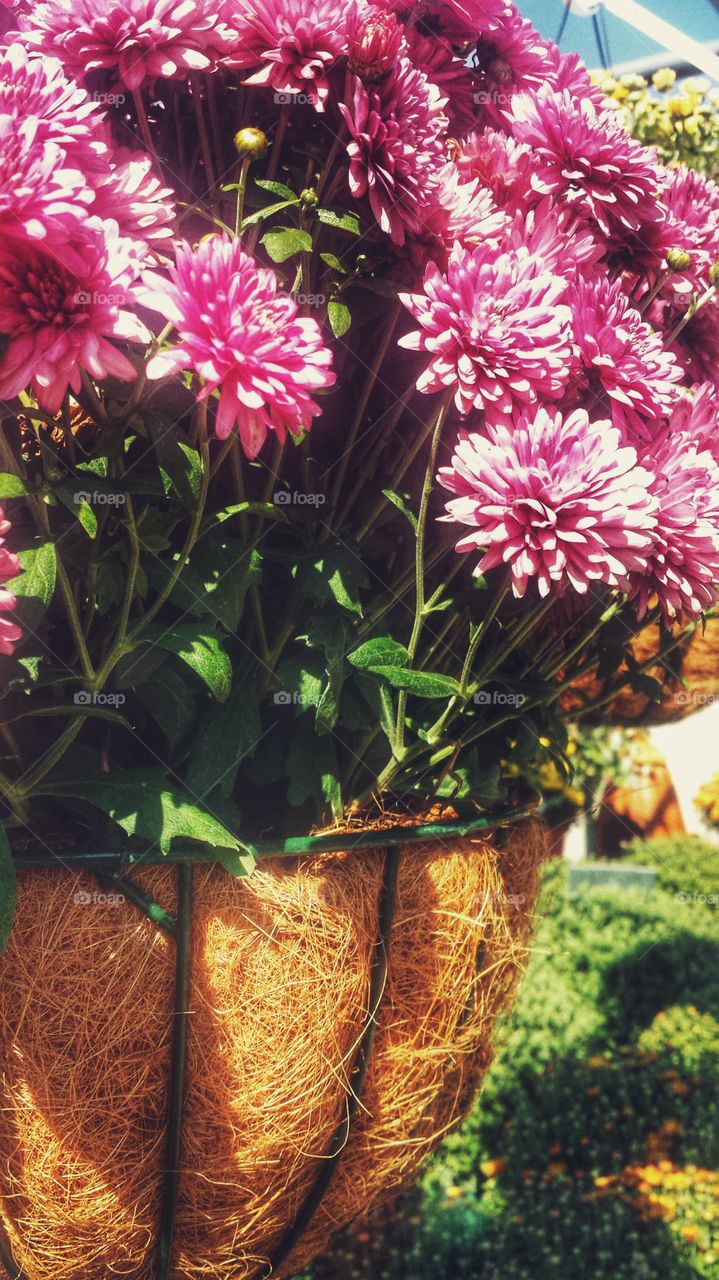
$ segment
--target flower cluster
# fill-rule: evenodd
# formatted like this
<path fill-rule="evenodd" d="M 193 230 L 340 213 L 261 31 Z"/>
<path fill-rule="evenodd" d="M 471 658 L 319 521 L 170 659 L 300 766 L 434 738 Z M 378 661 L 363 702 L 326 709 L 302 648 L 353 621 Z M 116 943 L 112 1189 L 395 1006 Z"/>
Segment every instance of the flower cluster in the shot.
<path fill-rule="evenodd" d="M 412 322 L 397 338 L 412 364 L 417 392 L 454 406 L 446 421 L 441 483 L 453 493 L 446 517 L 469 527 L 457 548 L 483 550 L 478 568 L 509 572 L 516 595 L 614 590 L 635 601 L 639 615 L 658 604 L 667 622 L 696 614 L 716 600 L 719 575 L 717 355 L 719 351 L 719 188 L 702 175 L 669 168 L 626 132 L 618 112 L 575 57 L 560 54 L 505 0 L 135 0 L 47 0 L 33 8 L 14 0 L 15 24 L 0 61 L 0 326 L 10 336 L 0 367 L 0 396 L 30 392 L 45 413 L 58 414 L 68 393 L 81 397 L 86 380 L 135 380 L 140 364 L 138 344 L 151 342 L 148 312 L 164 316 L 177 337 L 152 352 L 142 382 L 191 386 L 221 440 L 236 428 L 247 457 L 256 458 L 269 433 L 300 439 L 320 414 L 319 396 L 332 387 L 345 326 L 341 293 L 365 268 L 347 269 L 341 252 L 318 255 L 334 270 L 330 300 L 310 287 L 321 227 L 363 226 L 372 287 L 399 297 Z M 264 186 L 277 205 L 253 211 L 240 238 L 249 167 L 270 143 Z M 231 112 L 264 139 L 255 156 L 242 151 L 240 180 L 221 185 L 239 163 L 224 148 Z M 306 187 L 296 195 L 281 168 L 282 143 L 303 136 Z M 190 116 L 199 123 L 194 154 L 186 153 L 182 128 Z M 274 208 L 282 222 L 260 238 L 261 222 Z M 172 186 L 182 187 L 182 217 L 176 217 Z M 324 299 L 316 315 L 301 299 Z"/>

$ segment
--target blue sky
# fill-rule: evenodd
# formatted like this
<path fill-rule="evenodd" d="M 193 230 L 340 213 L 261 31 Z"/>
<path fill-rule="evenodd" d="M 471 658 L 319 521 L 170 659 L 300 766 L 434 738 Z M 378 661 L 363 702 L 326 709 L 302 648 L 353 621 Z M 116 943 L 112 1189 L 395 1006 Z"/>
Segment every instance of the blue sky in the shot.
<path fill-rule="evenodd" d="M 639 0 L 645 7 L 701 41 L 719 41 L 719 12 L 709 0 Z M 655 54 L 661 49 L 655 42 L 612 15 L 605 14 L 606 24 L 609 34 L 610 49 L 613 62 L 621 63 Z M 563 0 L 515 0 L 522 13 L 548 38 L 555 39 L 564 10 Z M 591 20 L 570 15 L 562 42 L 562 49 L 579 52 L 590 66 L 598 65 L 597 49 Z"/>

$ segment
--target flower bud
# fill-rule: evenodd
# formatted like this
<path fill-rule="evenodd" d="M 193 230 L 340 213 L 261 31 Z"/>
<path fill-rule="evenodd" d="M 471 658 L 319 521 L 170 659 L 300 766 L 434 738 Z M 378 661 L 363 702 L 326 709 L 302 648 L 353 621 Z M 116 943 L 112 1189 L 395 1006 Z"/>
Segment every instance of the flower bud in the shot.
<path fill-rule="evenodd" d="M 255 160 L 262 159 L 268 150 L 268 140 L 264 132 L 257 128 L 249 126 L 238 131 L 234 137 L 234 145 L 239 157 Z"/>
<path fill-rule="evenodd" d="M 397 58 L 402 40 L 402 30 L 394 14 L 373 5 L 362 11 L 356 9 L 348 21 L 348 59 L 349 70 L 368 83 L 378 82 L 385 78 L 392 69 Z"/>
<path fill-rule="evenodd" d="M 666 262 L 669 269 L 673 272 L 682 272 L 688 270 L 692 264 L 692 260 L 690 255 L 686 250 L 675 248 L 667 250 L 666 257 Z"/>
<path fill-rule="evenodd" d="M 709 274 L 710 282 L 713 287 L 717 287 L 719 284 L 719 259 L 713 263 Z"/>
<path fill-rule="evenodd" d="M 314 208 L 319 204 L 319 199 L 316 191 L 312 188 L 305 188 L 300 193 L 300 201 L 303 206 L 310 209 Z"/>

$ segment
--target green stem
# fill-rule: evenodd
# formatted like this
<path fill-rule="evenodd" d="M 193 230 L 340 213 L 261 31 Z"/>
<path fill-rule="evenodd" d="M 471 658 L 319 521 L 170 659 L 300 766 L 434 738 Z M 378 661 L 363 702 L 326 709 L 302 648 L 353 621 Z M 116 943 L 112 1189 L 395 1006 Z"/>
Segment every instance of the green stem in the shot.
<path fill-rule="evenodd" d="M 451 391 L 444 398 L 436 418 L 422 490 L 417 524 L 415 546 L 415 611 L 412 631 L 408 645 L 409 665 L 414 663 L 425 618 L 424 561 L 426 528 L 431 494 L 433 490 L 438 449 L 442 431 L 451 402 Z M 404 752 L 404 733 L 407 698 L 407 690 L 400 690 L 395 733 L 394 756 L 401 758 Z"/>
<path fill-rule="evenodd" d="M 245 156 L 242 161 L 237 191 L 236 213 L 235 220 L 235 235 L 238 239 L 241 234 L 247 180 L 251 159 L 249 156 Z"/>

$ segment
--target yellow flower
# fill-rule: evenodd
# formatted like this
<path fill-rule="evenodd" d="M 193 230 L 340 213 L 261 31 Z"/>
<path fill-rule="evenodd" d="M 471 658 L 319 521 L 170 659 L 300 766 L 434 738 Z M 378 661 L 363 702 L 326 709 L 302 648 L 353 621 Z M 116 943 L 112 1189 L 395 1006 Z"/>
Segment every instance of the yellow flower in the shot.
<path fill-rule="evenodd" d="M 676 81 L 676 70 L 668 68 L 662 68 L 655 72 L 652 77 L 652 83 L 657 90 L 663 92 L 672 88 Z"/>

